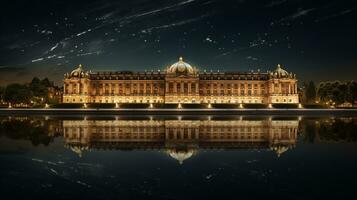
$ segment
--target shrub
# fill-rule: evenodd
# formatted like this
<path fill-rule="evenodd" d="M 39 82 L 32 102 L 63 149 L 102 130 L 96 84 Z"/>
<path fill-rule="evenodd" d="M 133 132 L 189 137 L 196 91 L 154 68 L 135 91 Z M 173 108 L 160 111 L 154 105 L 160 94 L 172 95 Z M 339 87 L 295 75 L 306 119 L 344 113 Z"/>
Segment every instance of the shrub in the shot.
<path fill-rule="evenodd" d="M 135 108 L 133 109 L 138 108 L 149 108 L 150 104 L 142 103 L 125 103 L 123 104 L 119 104 L 119 108 Z"/>
<path fill-rule="evenodd" d="M 153 104 L 153 107 L 156 108 L 173 109 L 178 108 L 178 104 Z"/>
<path fill-rule="evenodd" d="M 49 107 L 53 108 L 82 108 L 83 106 L 83 104 L 81 103 L 63 103 L 59 104 L 54 104 Z"/>
<path fill-rule="evenodd" d="M 235 104 L 211 104 L 212 108 L 223 109 L 234 109 L 239 108 L 239 105 Z"/>
<path fill-rule="evenodd" d="M 303 106 L 304 108 L 313 109 L 321 109 L 328 108 L 328 106 L 320 104 L 304 104 Z"/>
<path fill-rule="evenodd" d="M 207 108 L 207 105 L 205 104 L 182 104 L 182 108 L 195 109 L 202 109 Z"/>
<path fill-rule="evenodd" d="M 293 109 L 298 108 L 298 104 L 273 104 L 273 106 L 272 104 L 273 108 L 278 108 Z"/>
<path fill-rule="evenodd" d="M 109 108 L 107 109 L 111 108 L 115 108 L 115 104 L 113 103 L 102 103 L 104 104 L 98 103 L 90 103 L 92 104 L 87 104 L 87 107 L 90 108 Z"/>
<path fill-rule="evenodd" d="M 243 108 L 254 109 L 260 109 L 267 108 L 267 105 L 265 104 L 245 104 L 244 103 Z"/>
<path fill-rule="evenodd" d="M 32 108 L 45 108 L 45 104 L 35 104 L 37 105 L 33 105 Z"/>

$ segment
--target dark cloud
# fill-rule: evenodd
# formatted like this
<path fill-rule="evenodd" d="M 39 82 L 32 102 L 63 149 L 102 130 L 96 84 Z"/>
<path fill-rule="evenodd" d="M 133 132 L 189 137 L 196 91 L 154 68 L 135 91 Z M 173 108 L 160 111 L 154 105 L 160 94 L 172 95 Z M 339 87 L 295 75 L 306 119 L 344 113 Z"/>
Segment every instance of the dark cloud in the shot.
<path fill-rule="evenodd" d="M 0 73 L 13 72 L 17 72 L 25 70 L 25 68 L 23 67 L 16 67 L 4 66 L 0 66 Z"/>
<path fill-rule="evenodd" d="M 273 7 L 278 6 L 287 2 L 287 0 L 274 0 L 276 1 L 272 1 L 265 6 L 267 7 Z"/>
<path fill-rule="evenodd" d="M 303 0 L 276 0 L 254 1 L 218 0 L 158 0 L 154 2 L 147 0 L 125 0 L 31 1 L 5 1 L 0 9 L 0 21 L 2 29 L 0 33 L 0 66 L 21 66 L 21 70 L 14 67 L 0 69 L 2 76 L 16 72 L 23 77 L 47 74 L 60 83 L 63 73 L 70 70 L 80 62 L 94 70 L 108 69 L 115 70 L 140 70 L 162 68 L 182 55 L 187 61 L 196 64 L 202 69 L 206 68 L 249 71 L 253 69 L 270 70 L 278 63 L 284 63 L 288 70 L 303 75 L 307 79 L 328 79 L 329 74 L 338 74 L 342 78 L 351 77 L 357 71 L 356 64 L 355 51 L 357 30 L 355 23 L 357 2 L 350 0 L 313 1 Z M 322 70 L 330 73 L 318 73 Z"/>

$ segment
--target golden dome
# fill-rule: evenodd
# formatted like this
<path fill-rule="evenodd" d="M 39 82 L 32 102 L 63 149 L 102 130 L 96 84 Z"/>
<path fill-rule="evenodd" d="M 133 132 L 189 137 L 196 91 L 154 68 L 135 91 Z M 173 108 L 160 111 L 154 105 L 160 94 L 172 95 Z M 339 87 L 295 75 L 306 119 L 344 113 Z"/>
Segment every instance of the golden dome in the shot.
<path fill-rule="evenodd" d="M 180 163 L 178 164 L 183 164 L 183 161 L 190 158 L 195 152 L 195 151 L 191 149 L 184 151 L 180 151 L 172 149 L 170 150 L 168 150 L 168 154 L 173 158 L 175 159 Z"/>
<path fill-rule="evenodd" d="M 279 64 L 278 64 L 276 69 L 272 72 L 271 71 L 271 75 L 275 76 L 273 77 L 282 78 L 287 78 L 292 77 L 292 74 L 289 74 L 286 70 L 282 69 L 281 65 Z"/>
<path fill-rule="evenodd" d="M 180 57 L 178 62 L 177 62 L 173 64 L 167 69 L 167 73 L 176 74 L 190 74 L 194 73 L 194 68 L 189 64 L 185 62 L 184 62 L 182 57 Z"/>
<path fill-rule="evenodd" d="M 85 73 L 81 64 L 79 64 L 79 66 L 74 70 L 70 73 L 70 77 L 72 77 L 79 78 L 84 77 Z"/>

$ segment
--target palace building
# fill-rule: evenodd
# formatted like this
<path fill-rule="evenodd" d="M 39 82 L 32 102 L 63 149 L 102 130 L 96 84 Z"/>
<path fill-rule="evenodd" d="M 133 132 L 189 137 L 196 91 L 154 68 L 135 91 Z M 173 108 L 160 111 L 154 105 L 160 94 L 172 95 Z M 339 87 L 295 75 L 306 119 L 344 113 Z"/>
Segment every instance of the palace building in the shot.
<path fill-rule="evenodd" d="M 181 56 L 179 61 L 166 68 L 165 70 L 138 72 L 127 71 L 107 72 L 99 72 L 85 71 L 81 65 L 70 73 L 66 73 L 64 77 L 64 86 L 63 103 L 154 103 L 177 104 L 229 104 L 252 103 L 262 103 L 267 104 L 284 103 L 295 104 L 299 103 L 296 74 L 286 72 L 279 64 L 274 71 L 260 72 L 227 72 L 200 70 L 183 61 Z"/>

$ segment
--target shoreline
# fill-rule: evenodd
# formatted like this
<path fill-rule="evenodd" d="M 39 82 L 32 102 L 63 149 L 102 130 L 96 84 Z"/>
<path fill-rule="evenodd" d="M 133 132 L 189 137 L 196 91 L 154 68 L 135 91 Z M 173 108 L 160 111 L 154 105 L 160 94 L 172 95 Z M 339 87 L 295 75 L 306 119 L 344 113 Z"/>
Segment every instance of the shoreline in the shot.
<path fill-rule="evenodd" d="M 0 115 L 18 114 L 33 115 L 60 115 L 64 114 L 73 115 L 89 114 L 96 115 L 334 115 L 353 116 L 357 116 L 357 109 L 280 109 L 276 108 L 270 109 L 139 109 L 123 109 L 119 108 L 113 109 L 108 109 L 104 108 L 98 109 L 80 109 L 70 108 L 64 109 L 60 108 L 56 109 L 52 108 L 45 109 L 41 108 L 37 109 L 29 108 L 10 108 L 2 108 L 0 111 Z"/>

